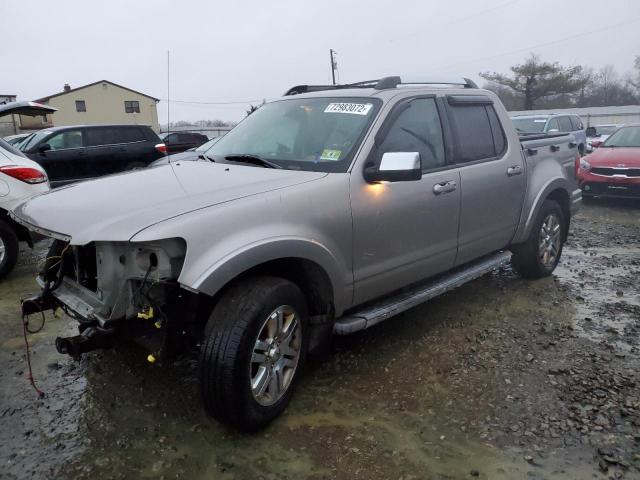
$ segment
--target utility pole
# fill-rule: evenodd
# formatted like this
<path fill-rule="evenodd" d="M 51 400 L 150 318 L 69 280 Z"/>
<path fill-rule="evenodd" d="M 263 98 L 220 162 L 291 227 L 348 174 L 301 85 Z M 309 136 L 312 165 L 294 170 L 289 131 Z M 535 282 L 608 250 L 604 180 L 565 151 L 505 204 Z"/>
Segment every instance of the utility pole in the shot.
<path fill-rule="evenodd" d="M 335 77 L 335 72 L 337 69 L 337 63 L 334 57 L 336 53 L 334 50 L 330 49 L 331 73 L 332 71 L 332 82 L 334 86 L 336 84 Z"/>
<path fill-rule="evenodd" d="M 167 132 L 170 132 L 170 52 L 168 49 L 167 54 Z"/>

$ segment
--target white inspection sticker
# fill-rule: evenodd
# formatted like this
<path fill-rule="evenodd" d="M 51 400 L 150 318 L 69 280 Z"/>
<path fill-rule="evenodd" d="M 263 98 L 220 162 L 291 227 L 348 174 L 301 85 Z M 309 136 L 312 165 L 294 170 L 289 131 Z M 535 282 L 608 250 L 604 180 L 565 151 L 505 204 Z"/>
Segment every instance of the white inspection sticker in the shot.
<path fill-rule="evenodd" d="M 367 115 L 371 108 L 372 108 L 373 104 L 341 103 L 330 103 L 324 110 L 325 113 L 344 113 L 362 115 Z"/>

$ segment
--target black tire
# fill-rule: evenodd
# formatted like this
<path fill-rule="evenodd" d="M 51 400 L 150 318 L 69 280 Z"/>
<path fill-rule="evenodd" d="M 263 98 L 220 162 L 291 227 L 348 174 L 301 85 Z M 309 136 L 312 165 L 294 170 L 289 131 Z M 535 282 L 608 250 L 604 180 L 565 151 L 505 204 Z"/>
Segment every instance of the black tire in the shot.
<path fill-rule="evenodd" d="M 17 262 L 19 251 L 18 238 L 12 226 L 0 219 L 0 241 L 5 250 L 0 261 L 0 280 L 11 272 Z"/>
<path fill-rule="evenodd" d="M 200 388 L 205 408 L 215 419 L 244 431 L 253 431 L 263 428 L 282 413 L 287 406 L 300 376 L 305 359 L 308 342 L 308 313 L 305 299 L 299 288 L 289 281 L 277 277 L 262 276 L 249 278 L 237 283 L 224 293 L 214 308 L 206 325 L 200 353 Z M 292 307 L 300 320 L 301 338 L 297 365 L 293 371 L 291 380 L 282 397 L 270 405 L 261 405 L 254 396 L 251 386 L 253 364 L 251 360 L 256 342 L 270 316 L 275 310 L 284 305 Z"/>
<path fill-rule="evenodd" d="M 566 236 L 566 220 L 563 212 L 560 206 L 556 201 L 547 199 L 544 202 L 537 216 L 528 239 L 523 243 L 512 247 L 512 266 L 522 277 L 535 279 L 549 276 L 555 269 L 561 257 L 563 246 Z M 551 215 L 555 215 L 559 225 L 559 244 L 555 258 L 548 264 L 544 263 L 539 253 L 539 249 L 541 244 L 541 233 L 544 221 Z"/>

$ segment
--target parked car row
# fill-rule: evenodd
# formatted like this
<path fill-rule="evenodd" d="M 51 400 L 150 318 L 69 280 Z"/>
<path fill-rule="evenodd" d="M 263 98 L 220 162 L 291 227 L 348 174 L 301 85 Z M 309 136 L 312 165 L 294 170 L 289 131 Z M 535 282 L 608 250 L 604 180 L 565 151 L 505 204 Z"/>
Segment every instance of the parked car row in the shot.
<path fill-rule="evenodd" d="M 586 151 L 587 138 L 584 125 L 579 116 L 574 114 L 561 114 L 551 113 L 549 114 L 525 115 L 515 115 L 511 117 L 514 127 L 519 134 L 526 135 L 533 135 L 543 133 L 565 133 L 573 135 L 579 152 L 582 156 Z"/>
<path fill-rule="evenodd" d="M 590 126 L 585 129 L 582 121 L 577 115 L 551 113 L 542 115 L 515 115 L 511 117 L 514 128 L 524 137 L 544 133 L 555 133 L 560 132 L 572 134 L 582 157 L 576 163 L 576 174 L 584 197 L 640 197 L 640 125 L 606 124 Z"/>
<path fill-rule="evenodd" d="M 622 126 L 616 125 L 612 129 L 610 125 L 602 129 L 596 126 L 596 133 L 603 132 L 604 140 L 592 143 L 595 150 L 590 154 L 580 159 L 577 171 L 577 177 L 584 196 L 591 197 L 595 196 L 625 198 L 631 197 L 640 198 L 640 124 Z"/>

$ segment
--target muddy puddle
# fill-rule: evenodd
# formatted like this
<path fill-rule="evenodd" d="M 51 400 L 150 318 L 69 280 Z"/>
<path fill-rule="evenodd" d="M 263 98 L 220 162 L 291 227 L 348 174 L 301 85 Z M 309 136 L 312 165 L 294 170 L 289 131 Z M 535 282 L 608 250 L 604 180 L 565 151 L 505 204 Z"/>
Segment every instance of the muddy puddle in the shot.
<path fill-rule="evenodd" d="M 0 287 L 0 417 L 0 478 L 23 478 L 354 479 L 539 479 L 638 478 L 640 391 L 636 385 L 638 328 L 640 249 L 638 212 L 627 205 L 589 205 L 579 214 L 556 276 L 533 282 L 521 280 L 507 267 L 365 332 L 337 339 L 330 360 L 309 364 L 292 404 L 280 420 L 256 435 L 243 435 L 223 427 L 204 414 L 198 394 L 196 353 L 187 354 L 171 365 L 147 365 L 144 352 L 131 345 L 86 356 L 78 363 L 55 353 L 53 338 L 74 333 L 71 321 L 48 316 L 44 331 L 28 338 L 32 346 L 35 379 L 47 395 L 39 400 L 28 383 L 17 299 L 35 290 L 33 275 L 38 255 L 26 255 L 24 264 Z M 598 384 L 591 392 L 585 383 Z"/>

